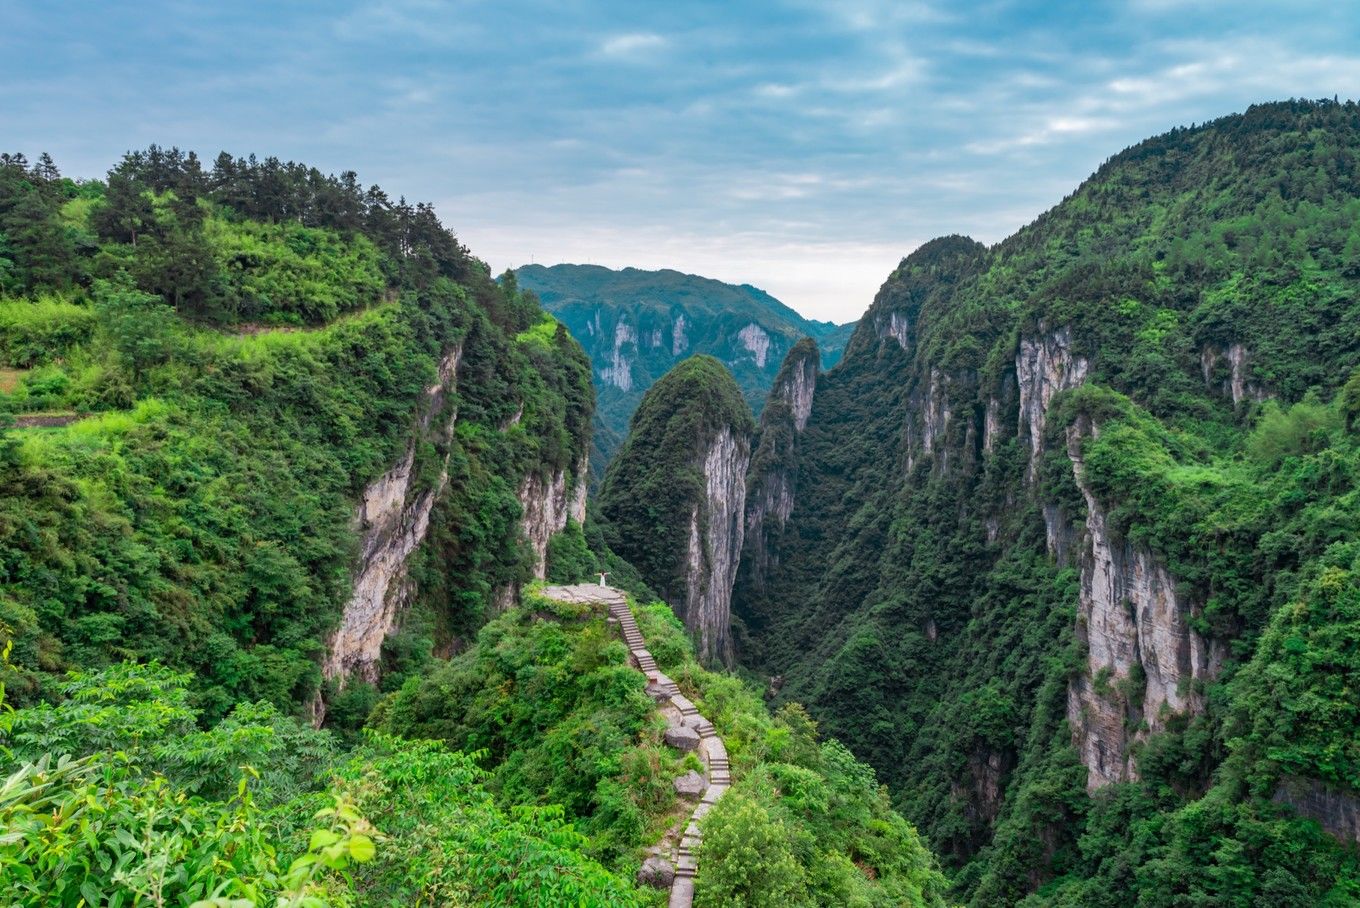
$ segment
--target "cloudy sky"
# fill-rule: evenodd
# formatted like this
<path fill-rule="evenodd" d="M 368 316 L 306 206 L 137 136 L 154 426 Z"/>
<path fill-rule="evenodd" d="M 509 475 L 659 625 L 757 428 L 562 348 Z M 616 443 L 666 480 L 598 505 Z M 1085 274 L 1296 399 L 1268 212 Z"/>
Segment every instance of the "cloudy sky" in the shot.
<path fill-rule="evenodd" d="M 123 151 L 155 142 L 195 149 L 209 159 L 221 149 L 301 160 L 332 172 L 350 168 L 394 194 L 434 202 L 448 225 L 496 270 L 533 261 L 673 268 L 763 287 L 809 316 L 843 321 L 857 317 L 898 259 L 929 237 L 958 231 L 994 243 L 1061 199 L 1105 158 L 1147 135 L 1237 111 L 1258 100 L 1360 95 L 1360 3 L 1344 0 L 1273 2 L 1196 0 L 1096 0 L 685 2 L 458 0 L 287 0 L 221 3 L 0 0 L 0 148 L 32 154 L 48 149 L 70 176 L 101 176 Z"/>

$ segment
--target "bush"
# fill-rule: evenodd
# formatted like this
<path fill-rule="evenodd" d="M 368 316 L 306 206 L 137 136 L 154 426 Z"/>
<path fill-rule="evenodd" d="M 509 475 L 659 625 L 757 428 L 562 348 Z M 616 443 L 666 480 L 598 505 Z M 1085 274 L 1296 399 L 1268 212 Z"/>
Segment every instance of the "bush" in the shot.
<path fill-rule="evenodd" d="M 95 330 L 96 314 L 88 305 L 78 304 L 63 296 L 49 295 L 27 300 L 0 300 L 0 366 L 26 368 L 58 359 L 75 347 L 88 342 Z"/>

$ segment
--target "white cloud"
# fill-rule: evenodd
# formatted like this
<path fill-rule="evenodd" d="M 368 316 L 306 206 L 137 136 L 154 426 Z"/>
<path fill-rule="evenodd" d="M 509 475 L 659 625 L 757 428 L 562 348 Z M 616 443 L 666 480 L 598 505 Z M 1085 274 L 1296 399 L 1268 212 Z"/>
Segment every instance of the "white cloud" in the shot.
<path fill-rule="evenodd" d="M 613 36 L 602 41 L 599 46 L 599 51 L 603 56 L 618 58 L 640 58 L 648 52 L 655 51 L 666 46 L 667 41 L 663 36 L 653 33 L 627 33 Z"/>

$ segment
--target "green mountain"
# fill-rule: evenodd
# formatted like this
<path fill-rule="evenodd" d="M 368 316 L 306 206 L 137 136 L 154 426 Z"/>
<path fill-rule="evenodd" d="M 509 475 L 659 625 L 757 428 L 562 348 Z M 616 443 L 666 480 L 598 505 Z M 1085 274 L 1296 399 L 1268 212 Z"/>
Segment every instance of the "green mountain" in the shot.
<path fill-rule="evenodd" d="M 783 488 L 784 503 L 750 495 L 744 569 L 734 600 L 740 660 L 780 679 L 782 690 L 875 767 L 951 869 L 958 898 L 972 905 L 1346 905 L 1360 899 L 1360 724 L 1355 723 L 1360 662 L 1360 109 L 1353 103 L 1288 101 L 1156 137 L 1116 155 L 1060 204 L 993 248 L 956 236 L 917 249 L 889 276 L 835 368 L 818 376 L 802 430 L 781 419 L 779 443 L 760 441 L 752 488 Z"/>
<path fill-rule="evenodd" d="M 733 285 L 671 270 L 647 271 L 631 268 L 616 271 L 599 266 L 562 264 L 549 267 L 534 264 L 516 270 L 519 286 L 538 295 L 544 308 L 562 321 L 591 357 L 597 394 L 596 464 L 601 471 L 618 450 L 633 413 L 648 388 L 678 362 L 694 354 L 709 354 L 727 365 L 751 408 L 758 415 L 784 356 L 802 336 L 818 340 L 825 367 L 836 363 L 853 326 L 807 320 L 762 290 L 748 285 Z"/>
<path fill-rule="evenodd" d="M 750 460 L 754 421 L 730 372 L 716 359 L 701 354 L 682 361 L 648 390 L 632 419 L 631 430 L 619 454 L 609 465 L 598 501 L 609 530 L 610 548 L 638 569 L 646 583 L 672 605 L 697 640 L 702 659 L 731 663 L 730 596 L 740 556 L 745 506 L 745 476 Z"/>
<path fill-rule="evenodd" d="M 804 322 L 757 291 L 668 274 L 532 268 L 494 280 L 430 209 L 295 163 L 152 149 L 127 155 L 102 181 L 66 180 L 49 158 L 0 157 L 0 902 L 21 906 L 171 904 L 196 908 L 426 904 L 660 908 L 668 883 L 698 906 L 1343 906 L 1360 902 L 1360 106 L 1288 101 L 1153 138 L 1113 157 L 1059 205 L 995 247 L 950 235 L 919 247 L 893 271 L 834 361 L 838 329 Z M 586 499 L 591 434 L 628 429 L 595 507 Z M 580 271 L 596 289 L 554 296 L 546 275 Z M 598 380 L 606 403 L 636 395 L 623 417 L 594 421 Z M 672 290 L 611 296 L 607 284 L 659 280 Z M 593 572 L 611 573 L 607 603 Z"/>
<path fill-rule="evenodd" d="M 566 329 L 509 279 L 496 283 L 428 208 L 296 164 L 223 155 L 208 169 L 193 155 L 155 147 L 125 157 L 102 182 L 65 180 L 48 158 L 0 157 L 0 865 L 0 902 L 18 906 L 159 904 L 219 908 L 417 905 L 660 908 L 667 871 L 704 904 L 943 906 L 948 882 L 917 832 L 893 808 L 872 772 L 793 705 L 769 713 L 756 685 L 700 667 L 683 625 L 615 550 L 654 527 L 587 520 L 586 463 L 594 401 L 588 358 Z M 754 428 L 744 399 L 720 363 L 694 357 L 657 388 L 700 426 L 716 400 L 729 438 Z M 604 565 L 650 647 L 647 668 L 670 673 L 663 698 L 703 712 L 703 722 L 659 707 L 656 690 L 598 602 L 552 598 L 540 581 L 581 582 Z M 702 522 L 728 528 L 728 570 L 735 572 L 741 501 Z M 704 828 L 700 864 L 687 849 L 689 818 Z M 724 749 L 694 753 L 702 734 Z"/>

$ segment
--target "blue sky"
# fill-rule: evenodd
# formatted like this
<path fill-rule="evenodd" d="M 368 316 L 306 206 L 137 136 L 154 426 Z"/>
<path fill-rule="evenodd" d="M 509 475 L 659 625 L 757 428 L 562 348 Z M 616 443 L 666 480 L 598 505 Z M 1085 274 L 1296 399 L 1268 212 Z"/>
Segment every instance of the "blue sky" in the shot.
<path fill-rule="evenodd" d="M 71 176 L 101 176 L 123 151 L 155 142 L 195 149 L 209 159 L 220 150 L 292 158 L 334 171 L 350 168 L 394 194 L 435 202 L 446 223 L 492 267 L 567 261 L 674 268 L 761 286 L 811 317 L 853 320 L 900 257 L 932 236 L 958 231 L 994 243 L 1057 202 L 1108 156 L 1146 136 L 1242 109 L 1257 100 L 1360 95 L 1360 2 L 1137 0 L 1125 2 L 713 2 L 555 2 L 388 0 L 377 2 L 0 2 L 0 149 L 51 153 Z"/>

